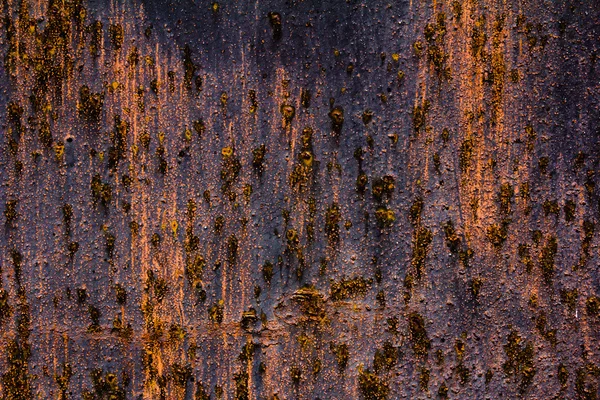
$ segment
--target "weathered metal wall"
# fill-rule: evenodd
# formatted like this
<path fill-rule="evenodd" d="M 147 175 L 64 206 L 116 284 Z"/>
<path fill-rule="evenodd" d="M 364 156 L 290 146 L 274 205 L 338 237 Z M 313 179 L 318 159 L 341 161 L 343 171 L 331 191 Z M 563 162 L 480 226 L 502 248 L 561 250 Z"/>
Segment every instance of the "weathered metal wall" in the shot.
<path fill-rule="evenodd" d="M 600 373 L 597 222 L 599 217 L 598 182 L 600 4 L 596 1 L 255 1 L 155 1 L 3 0 L 2 7 L 0 206 L 2 213 L 0 315 L 0 396 L 4 399 L 155 399 L 200 399 L 597 398 Z"/>

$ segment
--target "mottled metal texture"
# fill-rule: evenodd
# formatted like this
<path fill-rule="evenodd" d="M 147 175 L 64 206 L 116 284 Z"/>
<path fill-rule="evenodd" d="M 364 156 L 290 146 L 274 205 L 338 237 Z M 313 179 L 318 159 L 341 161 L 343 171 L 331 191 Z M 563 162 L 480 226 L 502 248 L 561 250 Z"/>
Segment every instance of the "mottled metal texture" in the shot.
<path fill-rule="evenodd" d="M 0 398 L 5 399 L 220 399 L 577 398 L 597 399 L 600 374 L 598 240 L 599 43 L 600 9 L 597 1 L 253 1 L 3 1 L 2 5 L 1 130 L 0 148 L 1 274 L 0 307 Z"/>

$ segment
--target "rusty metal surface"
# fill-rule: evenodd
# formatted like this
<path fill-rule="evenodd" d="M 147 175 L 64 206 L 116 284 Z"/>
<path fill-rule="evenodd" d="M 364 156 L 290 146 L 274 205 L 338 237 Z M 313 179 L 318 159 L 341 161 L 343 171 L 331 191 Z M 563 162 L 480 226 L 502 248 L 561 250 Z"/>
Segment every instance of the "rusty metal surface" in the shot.
<path fill-rule="evenodd" d="M 111 1 L 6 1 L 2 1 L 0 89 L 0 205 L 2 228 L 0 234 L 0 398 L 5 399 L 231 399 L 568 398 L 597 399 L 600 373 L 597 222 L 600 210 L 598 193 L 599 83 L 598 63 L 600 8 L 596 2 L 396 1 Z"/>

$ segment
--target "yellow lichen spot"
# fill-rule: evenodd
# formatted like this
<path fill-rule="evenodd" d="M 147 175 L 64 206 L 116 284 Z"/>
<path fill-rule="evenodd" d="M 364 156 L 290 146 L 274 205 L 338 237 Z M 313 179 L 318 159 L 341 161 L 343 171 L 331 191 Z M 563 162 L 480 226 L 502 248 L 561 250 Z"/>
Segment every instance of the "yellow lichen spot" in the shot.
<path fill-rule="evenodd" d="M 396 220 L 395 213 L 393 210 L 389 210 L 389 208 L 386 213 L 386 218 L 389 223 L 394 222 Z"/>
<path fill-rule="evenodd" d="M 342 87 L 341 89 L 341 93 L 343 94 L 346 93 L 347 90 L 346 87 Z"/>
<path fill-rule="evenodd" d="M 139 147 L 135 144 L 133 144 L 131 148 L 132 152 L 132 153 L 134 157 L 137 156 L 139 149 Z"/>
<path fill-rule="evenodd" d="M 219 7 L 220 7 L 218 2 L 214 2 L 212 5 L 212 11 L 215 12 L 215 13 L 219 11 Z"/>
<path fill-rule="evenodd" d="M 394 62 L 398 62 L 399 60 L 399 54 L 397 53 L 393 53 L 392 56 L 392 58 Z"/>
<path fill-rule="evenodd" d="M 228 94 L 225 92 L 223 92 L 220 97 L 221 106 L 225 108 L 227 106 L 228 98 Z"/>
<path fill-rule="evenodd" d="M 171 223 L 171 227 L 173 235 L 174 236 L 176 236 L 177 235 L 178 225 L 177 221 L 175 220 L 174 219 Z"/>
<path fill-rule="evenodd" d="M 60 142 L 57 142 L 55 145 L 55 151 L 56 157 L 58 161 L 61 161 L 64 155 L 64 152 L 65 148 L 64 143 Z"/>
<path fill-rule="evenodd" d="M 313 156 L 310 151 L 303 151 L 300 155 L 300 159 L 303 165 L 307 167 L 311 167 L 313 163 Z"/>
<path fill-rule="evenodd" d="M 413 43 L 413 50 L 416 56 L 419 57 L 422 55 L 423 49 L 423 43 L 420 41 L 418 40 Z"/>
<path fill-rule="evenodd" d="M 295 107 L 291 105 L 287 104 L 282 104 L 280 108 L 280 110 L 284 120 L 284 125 L 290 123 L 294 117 L 295 115 Z"/>
<path fill-rule="evenodd" d="M 252 186 L 248 184 L 245 184 L 243 188 L 243 195 L 248 202 L 253 191 Z"/>
<path fill-rule="evenodd" d="M 227 158 L 233 155 L 233 149 L 230 147 L 224 147 L 221 152 L 222 156 Z"/>
<path fill-rule="evenodd" d="M 100 161 L 103 162 L 104 158 L 104 152 L 99 152 L 98 155 Z"/>
<path fill-rule="evenodd" d="M 158 133 L 159 144 L 161 144 L 162 145 L 164 141 L 165 137 L 165 133 L 161 131 L 161 132 Z"/>
<path fill-rule="evenodd" d="M 334 55 L 335 57 L 339 57 L 340 55 L 340 51 L 338 49 L 334 49 Z"/>
<path fill-rule="evenodd" d="M 109 85 L 109 89 L 114 92 L 115 91 L 118 89 L 119 89 L 120 85 L 117 81 L 114 81 Z"/>
<path fill-rule="evenodd" d="M 190 141 L 192 138 L 192 132 L 187 126 L 184 132 L 184 136 L 186 141 Z"/>

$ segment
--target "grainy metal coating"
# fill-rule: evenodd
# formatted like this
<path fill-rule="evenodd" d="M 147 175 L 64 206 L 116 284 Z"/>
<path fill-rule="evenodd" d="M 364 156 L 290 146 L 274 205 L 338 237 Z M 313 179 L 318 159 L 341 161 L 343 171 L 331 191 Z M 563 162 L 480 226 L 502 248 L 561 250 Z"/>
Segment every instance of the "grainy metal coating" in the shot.
<path fill-rule="evenodd" d="M 330 399 L 471 398 L 597 399 L 600 374 L 600 311 L 597 232 L 600 207 L 598 192 L 600 123 L 598 66 L 600 10 L 596 1 L 301 1 L 168 1 L 2 0 L 1 4 L 0 138 L 0 399 Z"/>

